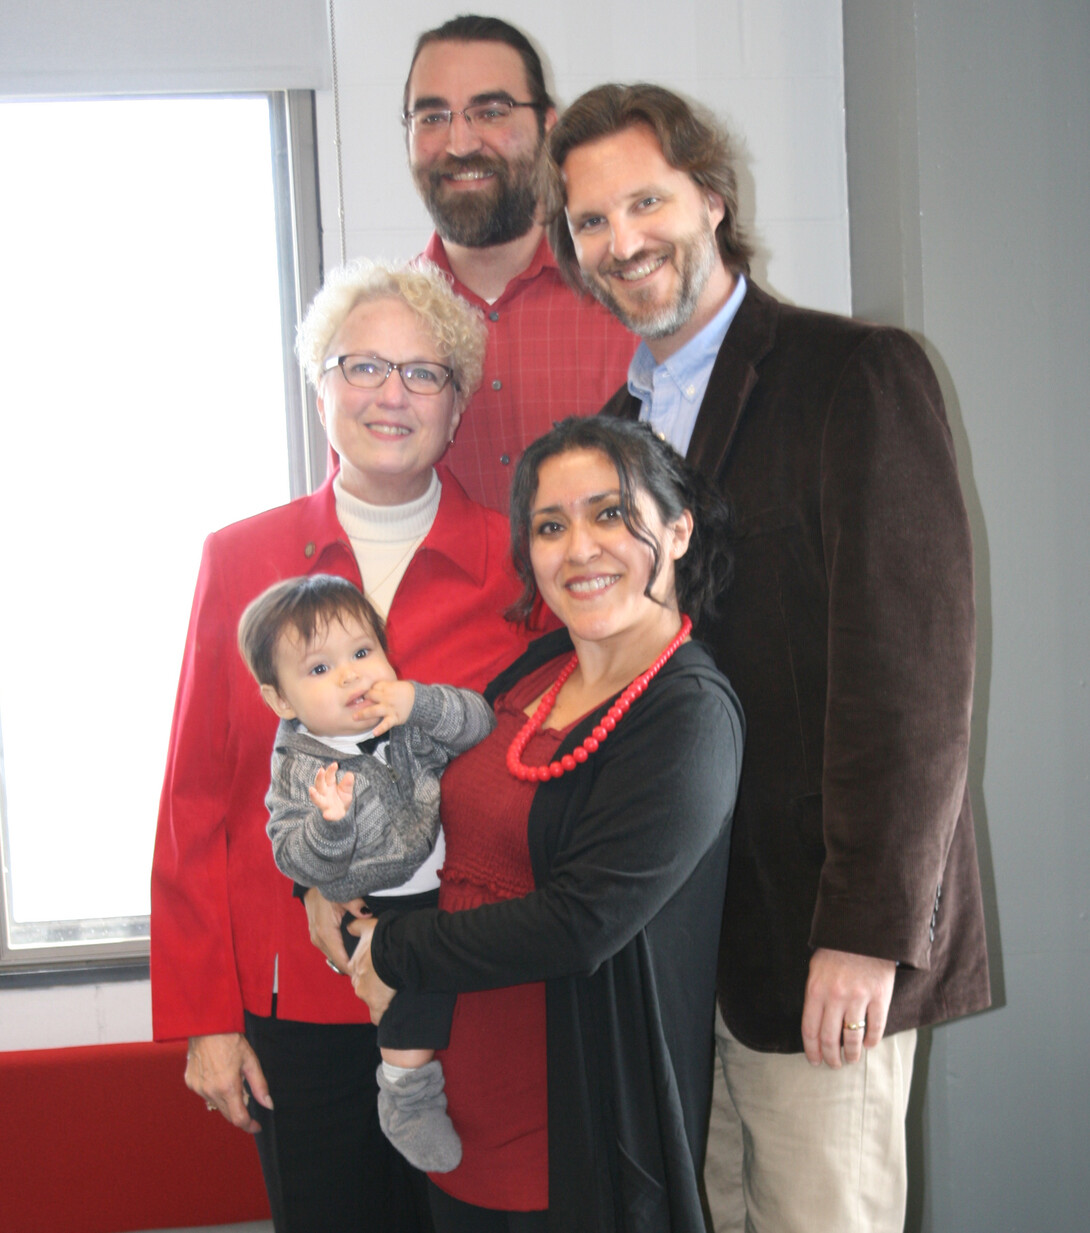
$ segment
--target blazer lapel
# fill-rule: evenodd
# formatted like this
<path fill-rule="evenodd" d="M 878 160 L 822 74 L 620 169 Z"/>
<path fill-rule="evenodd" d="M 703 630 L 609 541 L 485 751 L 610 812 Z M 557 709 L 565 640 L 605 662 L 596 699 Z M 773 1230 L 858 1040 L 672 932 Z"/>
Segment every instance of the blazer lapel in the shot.
<path fill-rule="evenodd" d="M 716 476 L 724 464 L 746 405 L 759 379 L 757 366 L 774 344 L 779 303 L 748 279 L 746 293 L 717 356 L 701 406 L 687 454 L 688 461 L 708 477 Z M 641 404 L 623 384 L 599 413 L 631 419 L 638 419 Z"/>
<path fill-rule="evenodd" d="M 730 327 L 714 364 L 686 457 L 699 470 L 707 476 L 716 476 L 725 462 L 744 410 L 758 379 L 757 366 L 774 344 L 777 309 L 776 301 L 748 280 L 746 294 Z"/>

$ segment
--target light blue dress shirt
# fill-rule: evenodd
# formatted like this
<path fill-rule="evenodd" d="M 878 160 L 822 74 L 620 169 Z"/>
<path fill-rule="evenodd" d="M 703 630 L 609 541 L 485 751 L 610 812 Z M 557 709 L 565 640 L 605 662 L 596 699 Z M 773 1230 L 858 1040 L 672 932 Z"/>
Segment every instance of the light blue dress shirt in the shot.
<path fill-rule="evenodd" d="M 739 274 L 731 295 L 716 315 L 699 333 L 661 364 L 656 363 L 646 343 L 641 341 L 630 364 L 628 376 L 628 389 L 641 403 L 640 419 L 651 424 L 655 431 L 665 437 L 682 455 L 686 454 L 714 363 L 727 332 L 744 297 L 747 284 L 744 276 Z"/>

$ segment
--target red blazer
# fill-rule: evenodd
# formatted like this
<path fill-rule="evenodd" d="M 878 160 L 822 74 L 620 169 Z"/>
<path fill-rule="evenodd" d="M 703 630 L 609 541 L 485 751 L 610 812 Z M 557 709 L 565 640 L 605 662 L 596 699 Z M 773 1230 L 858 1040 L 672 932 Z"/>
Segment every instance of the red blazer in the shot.
<path fill-rule="evenodd" d="M 974 611 L 971 543 L 941 391 L 924 353 L 906 333 L 783 305 L 751 283 L 714 364 L 687 456 L 730 499 L 736 512 L 735 579 L 711 628 L 700 631 L 740 697 L 747 724 L 746 747 L 734 820 L 718 979 L 720 1005 L 733 1034 L 752 1049 L 801 1051 L 800 1021 L 810 954 L 818 946 L 893 959 L 898 968 L 887 1031 L 922 1026 L 988 1006 L 989 981 L 973 822 L 966 781 L 974 662 Z M 622 388 L 605 411 L 635 417 L 640 405 Z"/>
<path fill-rule="evenodd" d="M 367 1011 L 347 981 L 334 975 L 309 940 L 304 910 L 273 861 L 264 803 L 277 718 L 263 700 L 236 647 L 237 624 L 245 605 L 277 579 L 323 571 L 361 582 L 348 538 L 337 520 L 331 478 L 314 494 L 223 529 L 206 540 L 184 655 L 160 807 L 151 885 L 151 964 L 154 1037 L 159 1040 L 243 1030 L 243 1008 L 267 1017 L 276 979 L 280 1017 L 313 1022 L 367 1022 Z M 443 490 L 435 523 L 408 566 L 387 619 L 390 659 L 404 677 L 480 689 L 524 650 L 529 635 L 501 616 L 520 591 L 510 566 L 508 520 L 470 501 L 454 477 L 440 468 Z"/>

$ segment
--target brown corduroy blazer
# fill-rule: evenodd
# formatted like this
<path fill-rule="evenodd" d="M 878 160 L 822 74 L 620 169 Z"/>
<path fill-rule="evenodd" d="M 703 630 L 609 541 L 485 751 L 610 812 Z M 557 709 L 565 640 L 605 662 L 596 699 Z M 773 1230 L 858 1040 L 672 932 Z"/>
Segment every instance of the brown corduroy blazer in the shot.
<path fill-rule="evenodd" d="M 752 1049 L 801 1051 L 800 1021 L 810 955 L 819 946 L 892 959 L 899 962 L 887 1033 L 984 1009 L 991 999 L 972 813 L 966 785 L 975 642 L 971 541 L 940 389 L 921 347 L 902 331 L 784 305 L 751 283 L 716 360 L 687 456 L 730 499 L 736 513 L 735 579 L 712 626 L 700 632 L 742 700 L 748 736 L 734 821 L 718 978 L 719 1002 L 732 1033 Z M 622 387 L 603 411 L 635 418 L 640 404 Z"/>

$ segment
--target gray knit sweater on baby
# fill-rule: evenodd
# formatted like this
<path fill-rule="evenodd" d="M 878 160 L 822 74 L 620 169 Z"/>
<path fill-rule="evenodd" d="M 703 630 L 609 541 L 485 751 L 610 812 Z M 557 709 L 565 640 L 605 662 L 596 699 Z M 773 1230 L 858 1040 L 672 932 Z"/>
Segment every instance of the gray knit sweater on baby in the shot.
<path fill-rule="evenodd" d="M 342 755 L 310 734 L 299 733 L 293 721 L 281 721 L 276 735 L 266 804 L 270 817 L 267 827 L 278 869 L 300 884 L 317 887 L 326 898 L 338 902 L 403 885 L 431 853 L 439 832 L 439 778 L 451 758 L 481 742 L 496 724 L 493 712 L 480 694 L 444 685 L 414 684 L 416 698 L 408 722 L 390 729 L 386 756 L 388 765 L 372 754 Z M 329 823 L 308 797 L 318 769 L 333 761 L 354 775 L 353 798 L 343 819 Z"/>

